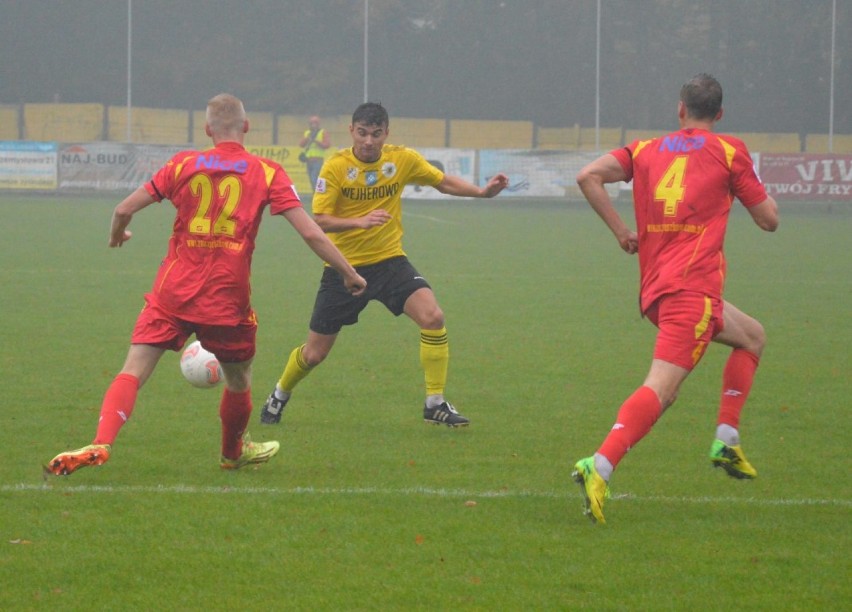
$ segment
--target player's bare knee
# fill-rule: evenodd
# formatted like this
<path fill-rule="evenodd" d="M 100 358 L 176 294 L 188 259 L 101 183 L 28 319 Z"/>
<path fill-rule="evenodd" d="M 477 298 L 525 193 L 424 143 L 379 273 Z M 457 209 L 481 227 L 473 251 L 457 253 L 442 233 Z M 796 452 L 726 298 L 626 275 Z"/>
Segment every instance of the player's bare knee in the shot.
<path fill-rule="evenodd" d="M 302 351 L 301 358 L 311 368 L 322 363 L 328 355 L 330 351 L 317 349 L 311 349 L 307 346 L 305 346 Z"/>
<path fill-rule="evenodd" d="M 747 331 L 747 341 L 743 348 L 753 353 L 759 357 L 763 351 L 766 341 L 766 336 L 765 329 L 759 321 L 752 319 Z"/>
<path fill-rule="evenodd" d="M 324 361 L 328 355 L 330 353 L 326 352 L 322 352 L 317 355 L 315 359 L 310 362 L 309 362 L 312 367 L 318 365 Z"/>
<path fill-rule="evenodd" d="M 424 326 L 425 329 L 430 329 L 439 330 L 445 326 L 445 320 L 443 314 L 439 311 L 436 315 L 432 317 L 427 320 Z"/>
<path fill-rule="evenodd" d="M 232 392 L 237 393 L 243 393 L 251 388 L 251 369 L 241 364 L 235 364 L 221 363 L 221 365 L 227 388 Z"/>
<path fill-rule="evenodd" d="M 417 322 L 422 329 L 439 330 L 445 326 L 445 320 L 443 311 L 437 307 L 426 312 L 421 313 L 419 317 L 416 318 Z"/>

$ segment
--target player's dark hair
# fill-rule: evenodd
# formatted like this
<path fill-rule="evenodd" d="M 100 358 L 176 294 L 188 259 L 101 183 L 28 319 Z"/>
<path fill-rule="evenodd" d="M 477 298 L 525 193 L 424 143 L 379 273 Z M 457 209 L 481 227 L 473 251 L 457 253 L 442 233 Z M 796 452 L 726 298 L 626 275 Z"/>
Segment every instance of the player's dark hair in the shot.
<path fill-rule="evenodd" d="M 359 123 L 369 126 L 389 127 L 389 117 L 385 108 L 379 102 L 365 102 L 357 107 L 352 116 L 352 125 Z"/>
<path fill-rule="evenodd" d="M 681 87 L 680 98 L 684 104 L 690 117 L 700 120 L 715 119 L 722 107 L 723 94 L 721 85 L 714 77 L 706 73 L 701 73 L 694 76 Z"/>

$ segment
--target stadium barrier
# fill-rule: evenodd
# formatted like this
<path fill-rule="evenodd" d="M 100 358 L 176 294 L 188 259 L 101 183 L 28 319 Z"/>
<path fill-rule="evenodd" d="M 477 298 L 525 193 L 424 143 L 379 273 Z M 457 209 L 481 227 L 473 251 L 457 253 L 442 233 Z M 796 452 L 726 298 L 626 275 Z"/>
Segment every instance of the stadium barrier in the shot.
<path fill-rule="evenodd" d="M 42 104 L 0 105 L 0 140 L 9 141 L 82 142 L 99 141 L 126 142 L 170 145 L 188 143 L 203 147 L 207 140 L 204 130 L 204 111 L 135 107 L 131 108 L 129 131 L 127 107 L 96 104 L 49 103 Z M 565 127 L 539 127 L 528 121 L 449 120 L 429 118 L 391 118 L 391 141 L 414 147 L 432 147 L 489 149 L 493 148 L 583 151 L 607 150 L 641 139 L 659 136 L 663 130 L 642 130 L 617 127 L 592 128 L 576 125 Z M 249 112 L 251 126 L 247 143 L 296 146 L 308 124 L 308 115 L 292 115 L 267 112 Z M 745 132 L 732 134 L 744 140 L 751 150 L 766 153 L 829 153 L 828 134 L 768 133 Z M 349 115 L 322 116 L 323 127 L 328 130 L 333 148 L 349 143 Z M 852 134 L 834 134 L 830 152 L 837 154 L 852 154 Z"/>
<path fill-rule="evenodd" d="M 104 106 L 99 104 L 25 104 L 22 111 L 23 119 L 23 132 L 20 137 L 21 140 L 36 141 L 84 141 L 101 139 L 104 131 Z"/>
<path fill-rule="evenodd" d="M 742 140 L 751 151 L 758 151 L 762 153 L 793 153 L 802 151 L 802 139 L 798 133 L 765 133 L 743 132 L 733 132 L 729 134 Z"/>
<path fill-rule="evenodd" d="M 127 107 L 121 106 L 108 106 L 107 111 L 107 123 L 106 140 L 116 142 L 125 142 L 155 144 L 171 144 L 186 143 L 189 132 L 189 113 L 181 110 L 160 109 L 140 107 L 133 107 L 128 129 L 128 118 Z M 57 139 L 68 143 L 68 138 Z"/>
<path fill-rule="evenodd" d="M 475 120 L 450 120 L 448 146 L 452 148 L 467 148 L 484 149 L 495 148 L 518 149 L 529 149 L 533 147 L 533 123 L 528 121 L 497 121 Z"/>
<path fill-rule="evenodd" d="M 130 192 L 145 182 L 175 153 L 192 145 L 131 144 L 100 141 L 63 143 L 34 141 L 0 141 L 0 191 L 52 191 L 61 193 Z M 492 149 L 421 147 L 420 151 L 428 161 L 444 171 L 481 185 L 498 172 L 506 173 L 510 180 L 509 187 L 499 195 L 499 199 L 544 197 L 581 200 L 582 196 L 575 182 L 576 172 L 599 154 L 594 152 L 523 149 Z M 779 200 L 852 202 L 852 155 L 794 153 L 790 154 L 754 153 L 754 161 L 769 193 Z M 310 188 L 304 165 L 298 162 L 299 147 L 274 145 L 247 145 L 248 151 L 282 163 L 300 192 L 309 194 Z M 407 186 L 402 197 L 421 199 L 439 199 L 448 197 L 431 188 Z M 627 185 L 610 185 L 611 195 L 616 198 Z"/>
<path fill-rule="evenodd" d="M 832 152 L 852 153 L 852 135 L 841 135 L 833 134 L 831 140 L 831 147 L 829 147 L 829 134 L 807 134 L 805 140 L 805 146 L 804 151 L 808 153 L 818 153 L 822 154 Z"/>
<path fill-rule="evenodd" d="M 624 131 L 622 127 L 585 128 L 576 123 L 573 127 L 567 127 L 549 128 L 537 127 L 534 148 L 548 150 L 572 150 L 585 151 L 608 150 L 624 145 Z"/>
<path fill-rule="evenodd" d="M 21 122 L 20 117 L 20 108 L 16 105 L 0 105 L 0 140 L 7 140 L 5 141 L 18 140 L 21 138 L 19 126 Z"/>

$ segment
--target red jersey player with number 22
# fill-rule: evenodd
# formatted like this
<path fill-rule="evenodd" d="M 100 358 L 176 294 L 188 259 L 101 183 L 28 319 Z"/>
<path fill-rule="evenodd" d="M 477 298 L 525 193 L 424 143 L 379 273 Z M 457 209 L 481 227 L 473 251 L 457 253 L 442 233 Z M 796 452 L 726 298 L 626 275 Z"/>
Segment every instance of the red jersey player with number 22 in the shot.
<path fill-rule="evenodd" d="M 248 153 L 242 144 L 249 125 L 242 102 L 228 93 L 213 97 L 207 105 L 205 130 L 215 146 L 209 150 L 179 152 L 147 182 L 117 205 L 112 218 L 109 247 L 120 247 L 132 237 L 127 228 L 134 214 L 155 202 L 169 199 L 177 211 L 168 250 L 132 332 L 131 343 L 123 368 L 113 380 L 103 398 L 96 435 L 91 445 L 57 455 L 44 467 L 47 474 L 68 475 L 82 467 L 100 465 L 110 458 L 114 440 L 134 409 L 138 393 L 166 350 L 179 351 L 192 333 L 220 361 L 226 382 L 219 409 L 222 431 L 220 468 L 231 470 L 267 461 L 279 450 L 279 442 L 252 443 L 245 432 L 251 410 L 251 364 L 255 353 L 256 317 L 250 303 L 250 273 L 255 241 L 264 209 L 268 206 L 271 214 L 283 216 L 318 256 L 340 273 L 346 289 L 356 296 L 365 290 L 365 282 L 305 210 L 285 170 L 275 162 Z"/>

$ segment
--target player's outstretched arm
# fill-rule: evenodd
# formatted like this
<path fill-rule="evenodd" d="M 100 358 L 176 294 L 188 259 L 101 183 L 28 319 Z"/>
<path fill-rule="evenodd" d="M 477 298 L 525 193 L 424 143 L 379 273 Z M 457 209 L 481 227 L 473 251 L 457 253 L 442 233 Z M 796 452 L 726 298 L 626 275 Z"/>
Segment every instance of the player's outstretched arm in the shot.
<path fill-rule="evenodd" d="M 508 176 L 502 173 L 498 173 L 489 179 L 488 183 L 484 187 L 480 187 L 456 176 L 445 174 L 443 180 L 434 187 L 440 192 L 449 195 L 466 197 L 491 198 L 499 194 L 504 188 L 508 186 Z"/>
<path fill-rule="evenodd" d="M 762 229 L 766 231 L 773 232 L 776 230 L 779 224 L 778 207 L 776 201 L 771 196 L 767 196 L 766 200 L 756 205 L 747 208 L 755 223 Z"/>
<path fill-rule="evenodd" d="M 308 245 L 318 256 L 330 265 L 342 275 L 344 284 L 351 294 L 357 296 L 362 294 L 366 287 L 366 281 L 358 273 L 326 235 L 322 228 L 311 218 L 302 207 L 288 209 L 283 213 L 285 217 Z"/>
<path fill-rule="evenodd" d="M 585 166 L 579 173 L 576 180 L 582 192 L 591 206 L 613 233 L 622 249 L 629 254 L 635 254 L 638 250 L 638 236 L 636 232 L 628 228 L 614 207 L 611 199 L 605 188 L 605 184 L 624 180 L 626 175 L 623 169 L 615 157 L 610 154 L 606 154 Z"/>
<path fill-rule="evenodd" d="M 156 201 L 147 191 L 144 187 L 139 187 L 116 206 L 113 213 L 110 232 L 109 247 L 121 247 L 123 243 L 131 238 L 132 233 L 126 229 L 135 213 Z"/>

